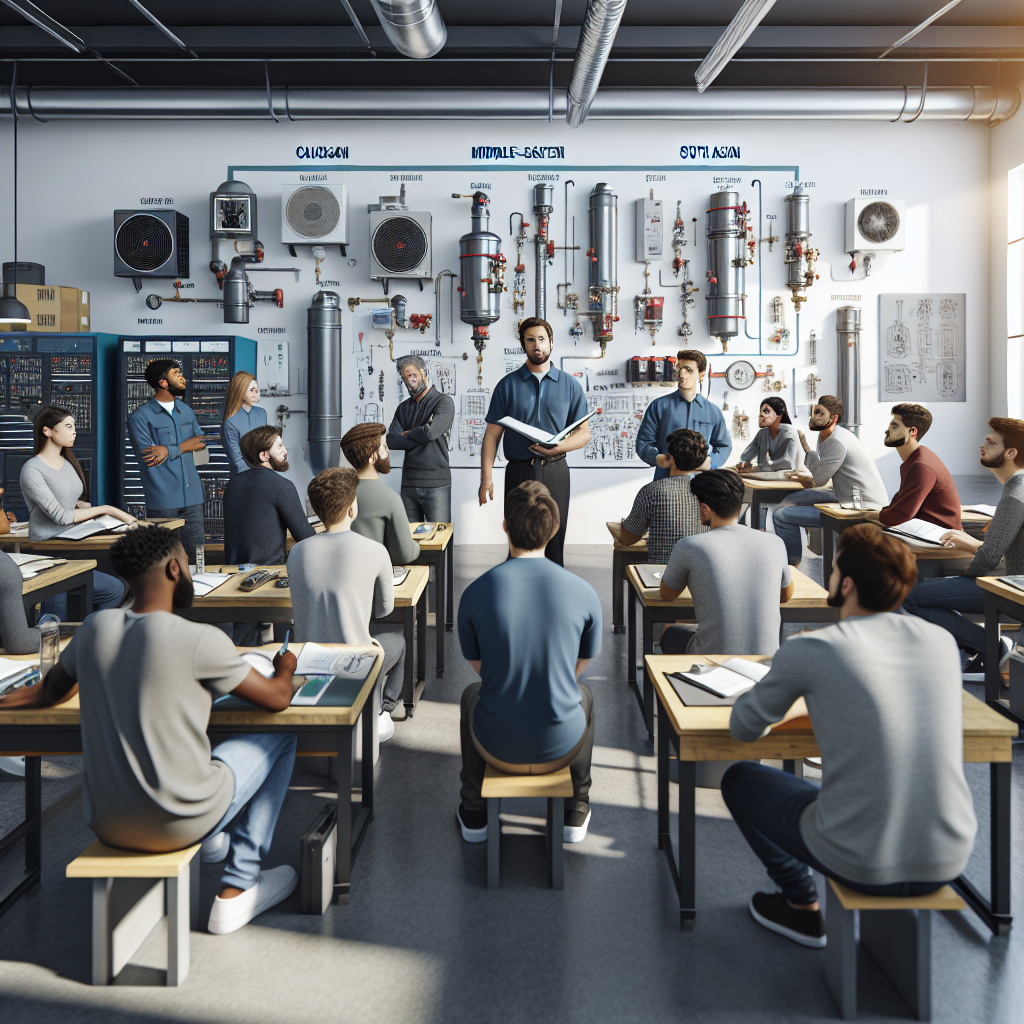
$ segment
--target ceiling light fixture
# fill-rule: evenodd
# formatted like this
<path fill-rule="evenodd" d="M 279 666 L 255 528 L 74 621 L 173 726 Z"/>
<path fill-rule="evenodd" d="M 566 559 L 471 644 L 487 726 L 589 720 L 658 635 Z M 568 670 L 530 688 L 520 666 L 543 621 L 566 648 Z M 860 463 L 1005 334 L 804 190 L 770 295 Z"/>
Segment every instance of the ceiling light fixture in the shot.
<path fill-rule="evenodd" d="M 702 94 L 716 78 L 775 4 L 776 0 L 745 0 L 743 5 L 695 72 L 695 79 L 698 92 Z"/>
<path fill-rule="evenodd" d="M 3 294 L 0 298 L 0 323 L 25 326 L 31 323 L 30 313 L 26 306 L 17 299 L 17 264 L 18 260 L 17 247 L 17 148 L 18 116 L 14 101 L 17 72 L 17 63 L 16 61 L 11 87 L 11 103 L 13 118 L 13 146 L 14 168 L 13 185 L 14 207 L 13 211 L 14 247 L 14 264 L 13 268 L 14 278 L 11 296 L 7 294 L 8 283 L 4 282 Z"/>
<path fill-rule="evenodd" d="M 960 0 L 953 0 L 898 40 L 879 55 L 879 60 L 885 57 L 892 51 L 902 46 L 949 11 L 960 3 Z"/>

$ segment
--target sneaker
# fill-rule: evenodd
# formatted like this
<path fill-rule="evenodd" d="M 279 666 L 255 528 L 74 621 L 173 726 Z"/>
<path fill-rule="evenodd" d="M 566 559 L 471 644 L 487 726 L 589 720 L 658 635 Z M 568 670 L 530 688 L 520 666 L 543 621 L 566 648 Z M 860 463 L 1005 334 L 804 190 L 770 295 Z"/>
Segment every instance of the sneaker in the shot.
<path fill-rule="evenodd" d="M 230 838 L 226 832 L 221 831 L 204 842 L 201 848 L 201 863 L 220 863 L 226 859 L 230 848 Z"/>
<path fill-rule="evenodd" d="M 464 841 L 471 843 L 481 843 L 487 839 L 488 832 L 486 811 L 480 811 L 474 812 L 465 810 L 460 803 L 457 813 L 457 819 Z"/>
<path fill-rule="evenodd" d="M 1005 637 L 1000 637 L 1000 653 L 999 670 L 1001 674 L 1006 668 L 1009 660 L 1014 650 L 1014 645 L 1010 640 Z"/>
<path fill-rule="evenodd" d="M 817 948 L 824 948 L 827 942 L 825 932 L 823 916 L 820 911 L 798 910 L 790 906 L 788 901 L 782 893 L 756 893 L 750 900 L 749 909 L 755 920 L 764 927 L 806 947 Z"/>
<path fill-rule="evenodd" d="M 585 814 L 581 811 L 575 810 L 566 813 L 564 818 L 563 837 L 563 843 L 577 843 L 582 841 L 586 836 L 593 811 L 588 807 Z"/>
<path fill-rule="evenodd" d="M 378 721 L 378 740 L 382 743 L 392 738 L 395 732 L 395 726 L 389 710 L 381 710 Z"/>
<path fill-rule="evenodd" d="M 223 935 L 239 930 L 260 914 L 286 899 L 296 888 L 299 879 L 295 869 L 286 864 L 261 873 L 256 884 L 235 898 L 226 899 L 216 896 L 210 915 L 208 929 L 211 934 Z"/>
<path fill-rule="evenodd" d="M 0 758 L 0 770 L 8 774 L 18 777 L 24 778 L 26 773 L 24 756 L 4 756 Z"/>

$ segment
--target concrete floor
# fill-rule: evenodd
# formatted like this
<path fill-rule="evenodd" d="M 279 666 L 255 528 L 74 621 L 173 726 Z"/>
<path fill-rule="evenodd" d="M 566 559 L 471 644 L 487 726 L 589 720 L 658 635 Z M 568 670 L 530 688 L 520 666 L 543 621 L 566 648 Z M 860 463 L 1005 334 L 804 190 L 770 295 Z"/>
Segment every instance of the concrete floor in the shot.
<path fill-rule="evenodd" d="M 585 677 L 594 692 L 596 720 L 592 824 L 586 841 L 566 849 L 565 891 L 546 889 L 540 802 L 505 802 L 501 891 L 485 890 L 485 849 L 461 842 L 454 819 L 459 784 L 458 699 L 473 674 L 461 659 L 455 633 L 446 635 L 448 670 L 443 679 L 430 679 L 414 720 L 397 722 L 396 736 L 381 749 L 375 815 L 355 866 L 351 903 L 318 917 L 299 915 L 297 894 L 233 936 L 192 935 L 192 971 L 180 990 L 162 988 L 166 936 L 159 925 L 111 989 L 89 986 L 89 883 L 63 878 L 64 866 L 92 840 L 81 819 L 79 759 L 57 757 L 44 763 L 44 869 L 42 890 L 21 900 L 0 922 L 0 1018 L 7 1024 L 55 1022 L 302 1022 L 585 1022 L 667 1021 L 748 1022 L 832 1021 L 838 1017 L 824 984 L 824 954 L 797 946 L 756 926 L 746 907 L 751 892 L 772 886 L 733 825 L 717 791 L 698 790 L 698 916 L 695 932 L 680 932 L 675 894 L 655 834 L 655 767 L 634 696 L 625 685 L 625 637 L 610 633 L 610 547 L 569 547 L 567 566 L 594 585 L 605 607 L 604 649 Z M 1014 864 L 1014 912 L 1021 921 L 1008 938 L 994 938 L 973 914 L 937 915 L 933 933 L 935 1021 L 1016 1024 L 1024 1002 L 1024 868 L 1019 853 Z M 300 760 L 268 863 L 298 863 L 298 838 L 330 793 L 330 784 Z M 860 1014 L 867 1021 L 906 1020 L 909 1012 L 870 960 L 861 966 Z M 987 772 L 984 766 L 967 766 L 979 814 L 979 837 L 969 872 L 983 890 L 987 887 Z M 457 548 L 458 591 L 505 555 L 498 547 Z M 1017 747 L 1014 762 L 1014 849 L 1020 851 L 1024 837 L 1024 750 Z M 0 830 L 22 817 L 22 784 L 8 778 L 0 783 Z M 203 870 L 204 923 L 217 881 L 215 865 Z M 802 568 L 820 579 L 820 559 L 808 556 Z M 434 630 L 429 631 L 428 664 L 433 665 Z M 967 494 L 965 500 L 991 500 L 984 492 Z"/>

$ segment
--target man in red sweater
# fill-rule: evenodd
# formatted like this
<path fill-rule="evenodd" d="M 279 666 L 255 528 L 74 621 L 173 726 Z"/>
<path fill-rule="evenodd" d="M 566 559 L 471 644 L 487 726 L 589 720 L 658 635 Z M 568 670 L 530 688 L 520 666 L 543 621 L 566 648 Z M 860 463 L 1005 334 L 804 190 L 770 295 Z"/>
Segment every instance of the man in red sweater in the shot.
<path fill-rule="evenodd" d="M 920 443 L 932 424 L 932 415 L 924 406 L 914 403 L 900 403 L 891 409 L 892 420 L 885 434 L 884 446 L 895 448 L 902 460 L 900 488 L 886 507 L 868 518 L 876 518 L 883 526 L 894 527 L 916 518 L 949 530 L 961 530 L 961 504 L 954 481 L 946 467 L 934 453 Z"/>

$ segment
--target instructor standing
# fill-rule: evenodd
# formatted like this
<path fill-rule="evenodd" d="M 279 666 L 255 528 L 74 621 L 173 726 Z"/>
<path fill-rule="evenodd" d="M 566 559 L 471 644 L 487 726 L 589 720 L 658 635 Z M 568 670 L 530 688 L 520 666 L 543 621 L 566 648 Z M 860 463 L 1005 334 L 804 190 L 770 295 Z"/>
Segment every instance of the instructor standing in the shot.
<path fill-rule="evenodd" d="M 508 462 L 504 487 L 505 496 L 525 480 L 537 480 L 545 485 L 558 506 L 560 522 L 558 531 L 545 547 L 545 557 L 562 566 L 570 493 L 569 469 L 565 459 L 568 452 L 584 447 L 591 439 L 589 423 L 585 423 L 552 448 L 531 445 L 528 439 L 513 430 L 505 431 L 498 421 L 507 416 L 555 434 L 587 414 L 587 401 L 580 383 L 571 375 L 557 369 L 551 363 L 553 332 L 549 322 L 536 317 L 523 319 L 519 326 L 520 341 L 527 358 L 523 366 L 504 377 L 495 388 L 486 417 L 488 424 L 483 441 L 479 499 L 481 506 L 494 497 L 492 471 L 498 442 L 504 434 L 504 455 Z"/>

